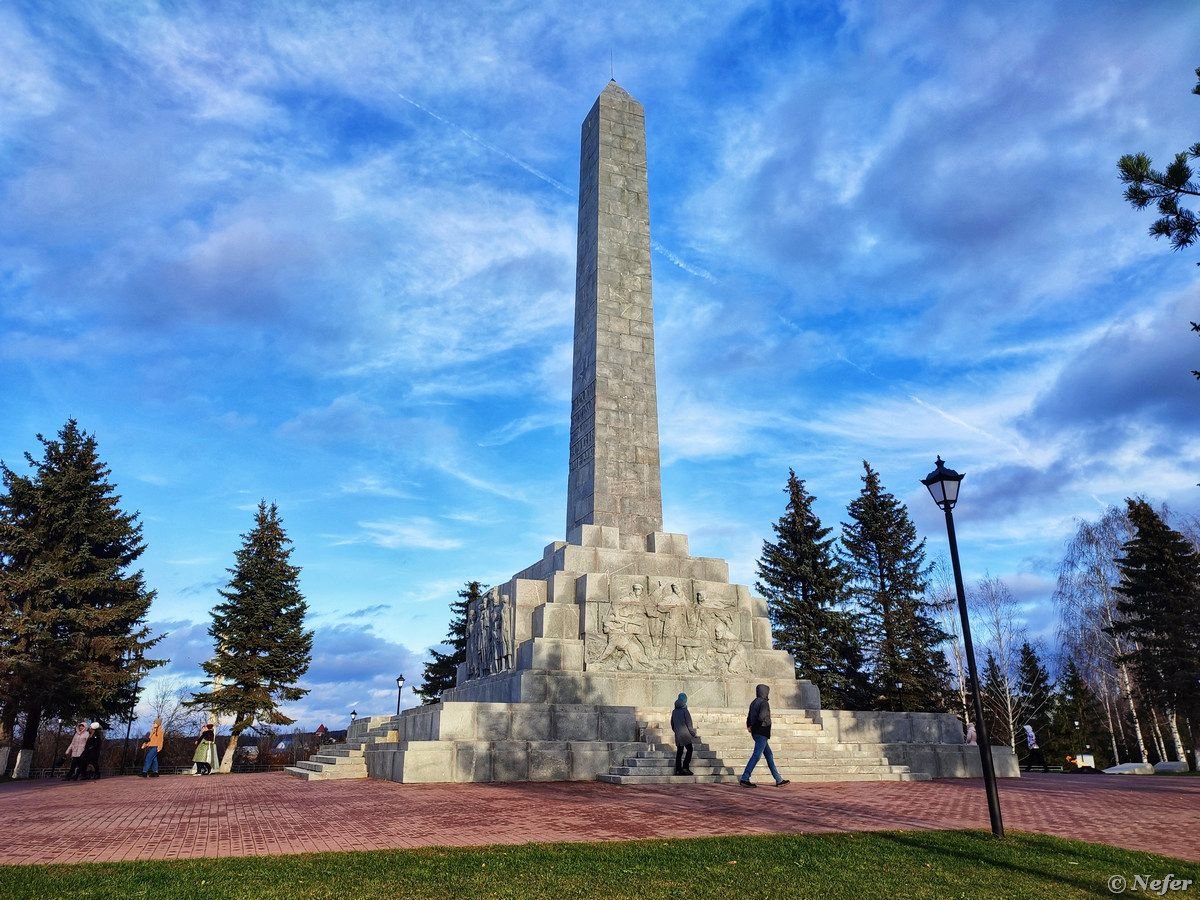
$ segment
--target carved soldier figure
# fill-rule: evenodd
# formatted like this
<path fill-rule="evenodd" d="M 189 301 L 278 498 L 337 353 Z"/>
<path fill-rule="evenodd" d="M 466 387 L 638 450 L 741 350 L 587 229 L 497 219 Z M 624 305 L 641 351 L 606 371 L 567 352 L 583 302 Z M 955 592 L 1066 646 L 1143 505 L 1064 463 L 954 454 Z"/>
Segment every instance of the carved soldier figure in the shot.
<path fill-rule="evenodd" d="M 466 636 L 466 666 L 468 679 L 476 678 L 480 675 L 479 638 L 479 621 L 477 607 L 473 605 L 468 607 L 467 613 Z"/>
<path fill-rule="evenodd" d="M 673 647 L 676 643 L 675 639 L 684 634 L 688 602 L 682 595 L 676 582 L 671 582 L 665 593 L 662 589 L 662 582 L 658 582 L 658 588 L 660 595 L 657 601 L 657 610 L 660 614 L 662 653 L 669 663 L 673 664 L 677 657 Z"/>
<path fill-rule="evenodd" d="M 682 631 L 678 637 L 677 645 L 680 649 L 683 666 L 688 672 L 699 672 L 703 667 L 703 655 L 706 648 L 711 645 L 702 626 L 705 613 L 701 607 L 703 599 L 702 592 L 697 592 L 695 604 L 685 604 L 683 611 Z"/>
<path fill-rule="evenodd" d="M 477 650 L 479 657 L 480 676 L 490 674 L 492 670 L 492 650 L 491 630 L 492 620 L 491 596 L 489 592 L 480 602 L 479 628 L 477 634 Z"/>
<path fill-rule="evenodd" d="M 640 602 L 618 601 L 612 603 L 601 629 L 607 636 L 607 642 L 601 653 L 592 660 L 593 664 L 600 663 L 617 656 L 616 667 L 621 670 L 635 668 L 639 670 L 648 670 L 652 667 L 645 655 L 641 638 L 645 633 L 645 616 Z"/>
<path fill-rule="evenodd" d="M 721 600 L 707 601 L 698 593 L 701 607 L 708 616 L 706 631 L 711 638 L 713 653 L 727 671 L 732 674 L 740 673 L 745 670 L 740 638 L 736 624 L 736 610 Z"/>
<path fill-rule="evenodd" d="M 498 672 L 503 669 L 504 643 L 502 607 L 503 600 L 500 596 L 497 589 L 493 589 L 490 607 L 490 633 L 491 645 L 490 650 L 491 672 Z"/>
<path fill-rule="evenodd" d="M 653 595 L 647 596 L 641 583 L 635 582 L 631 589 L 631 596 L 627 602 L 639 604 L 645 619 L 645 635 L 642 640 L 643 648 L 651 659 L 658 657 L 661 651 L 662 643 L 662 632 L 661 615 L 658 609 L 657 600 Z"/>
<path fill-rule="evenodd" d="M 514 647 L 513 618 L 513 604 L 509 597 L 502 596 L 500 600 L 499 614 L 501 637 L 500 643 L 501 651 L 501 669 L 511 668 L 513 664 Z"/>

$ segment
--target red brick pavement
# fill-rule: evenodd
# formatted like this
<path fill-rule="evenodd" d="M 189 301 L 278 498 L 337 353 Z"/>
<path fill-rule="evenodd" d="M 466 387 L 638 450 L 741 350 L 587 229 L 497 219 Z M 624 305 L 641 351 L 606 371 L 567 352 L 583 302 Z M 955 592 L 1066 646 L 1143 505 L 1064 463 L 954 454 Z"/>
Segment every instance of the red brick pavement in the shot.
<path fill-rule="evenodd" d="M 301 782 L 280 773 L 212 777 L 110 778 L 92 782 L 16 782 L 0 786 L 0 864 L 162 859 L 551 841 L 584 841 L 784 832 L 803 833 L 889 829 L 989 828 L 985 797 L 980 780 L 949 780 L 919 783 L 848 783 L 794 784 L 777 789 L 765 784 L 752 792 L 733 784 L 623 787 L 587 782 L 456 785 L 406 785 L 366 780 Z M 1033 775 L 1000 784 L 1006 828 L 1103 842 L 1200 861 L 1200 778 Z"/>

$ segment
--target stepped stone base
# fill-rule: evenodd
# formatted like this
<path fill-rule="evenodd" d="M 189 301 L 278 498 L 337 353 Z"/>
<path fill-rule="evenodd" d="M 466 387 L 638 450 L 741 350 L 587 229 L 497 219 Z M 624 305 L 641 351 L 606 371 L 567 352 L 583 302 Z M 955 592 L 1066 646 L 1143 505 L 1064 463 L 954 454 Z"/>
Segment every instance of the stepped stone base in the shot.
<path fill-rule="evenodd" d="M 752 749 L 741 707 L 691 707 L 699 737 L 691 763 L 692 776 L 674 776 L 674 748 L 669 726 L 669 708 L 572 704 L 524 704 L 459 701 L 405 710 L 401 717 L 375 717 L 354 723 L 348 741 L 286 771 L 305 780 L 370 777 L 410 783 L 600 780 L 614 784 L 705 783 L 737 780 Z M 937 738 L 954 735 L 958 720 L 947 714 L 865 713 L 776 709 L 771 743 L 779 772 L 791 781 L 905 781 L 944 777 L 980 777 L 979 748 L 961 743 L 941 743 Z M 1008 747 L 993 747 L 996 770 L 1000 777 L 1020 777 L 1016 759 Z M 755 772 L 761 781 L 767 770 L 763 761 Z"/>
<path fill-rule="evenodd" d="M 690 555 L 685 534 L 624 535 L 613 527 L 586 524 L 573 527 L 568 540 L 546 546 L 542 559 L 468 606 L 467 662 L 459 667 L 457 684 L 437 704 L 406 710 L 399 716 L 360 719 L 352 725 L 346 742 L 288 771 L 305 779 L 371 777 L 407 783 L 601 779 L 618 784 L 675 778 L 669 716 L 678 693 L 686 693 L 702 741 L 692 779 L 729 780 L 738 776 L 753 747 L 743 723 L 757 684 L 769 684 L 776 729 L 771 745 L 784 776 L 792 780 L 907 780 L 937 776 L 970 776 L 978 771 L 978 749 L 965 747 L 959 722 L 951 715 L 820 711 L 818 690 L 808 681 L 797 680 L 791 655 L 773 648 L 766 603 L 742 585 L 730 584 L 725 561 Z M 1017 774 L 1015 761 L 996 753 L 1000 774 Z"/>
<path fill-rule="evenodd" d="M 819 692 L 810 682 L 796 679 L 788 672 L 785 676 L 758 679 L 708 680 L 686 675 L 610 672 L 517 671 L 494 674 L 470 681 L 445 693 L 444 702 L 448 705 L 463 701 L 518 704 L 590 704 L 626 707 L 666 706 L 669 710 L 680 693 L 687 693 L 691 705 L 721 707 L 748 706 L 755 696 L 756 684 L 765 683 L 771 687 L 772 706 L 815 710 L 819 708 Z"/>

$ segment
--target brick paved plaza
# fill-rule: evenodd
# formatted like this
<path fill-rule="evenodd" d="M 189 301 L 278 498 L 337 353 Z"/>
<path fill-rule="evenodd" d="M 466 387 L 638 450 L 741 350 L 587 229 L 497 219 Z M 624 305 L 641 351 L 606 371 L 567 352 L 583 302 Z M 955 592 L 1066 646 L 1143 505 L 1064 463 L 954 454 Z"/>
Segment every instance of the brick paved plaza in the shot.
<path fill-rule="evenodd" d="M 408 785 L 366 780 L 303 782 L 279 774 L 205 777 L 176 776 L 150 780 L 128 777 L 78 783 L 43 781 L 0 784 L 0 863 L 37 863 L 159 859 L 551 841 L 586 841 L 782 832 L 804 833 L 889 829 L 988 828 L 987 810 L 981 781 L 961 780 L 914 783 L 824 783 L 746 790 L 735 785 L 685 785 L 665 787 L 618 787 L 588 782 L 448 785 Z M 1032 775 L 1001 785 L 1006 828 L 1102 842 L 1200 861 L 1200 778 Z"/>

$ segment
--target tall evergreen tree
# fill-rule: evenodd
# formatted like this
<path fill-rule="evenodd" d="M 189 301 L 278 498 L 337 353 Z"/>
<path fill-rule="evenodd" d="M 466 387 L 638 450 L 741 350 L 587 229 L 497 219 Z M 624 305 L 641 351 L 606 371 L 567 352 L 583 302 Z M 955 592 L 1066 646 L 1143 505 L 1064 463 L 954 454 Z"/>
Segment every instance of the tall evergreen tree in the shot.
<path fill-rule="evenodd" d="M 988 650 L 980 676 L 981 697 L 989 740 L 993 744 L 1004 744 L 1015 746 L 1008 680 L 993 652 Z"/>
<path fill-rule="evenodd" d="M 424 704 L 431 704 L 439 701 L 444 691 L 455 686 L 457 677 L 457 666 L 466 662 L 467 624 L 467 610 L 470 603 L 478 600 L 488 590 L 477 581 L 469 581 L 457 595 L 459 599 L 450 603 L 451 619 L 446 639 L 442 645 L 449 648 L 450 652 L 443 652 L 435 647 L 430 649 L 431 659 L 424 666 L 423 683 L 413 691 L 421 697 Z"/>
<path fill-rule="evenodd" d="M 821 691 L 822 705 L 832 708 L 858 708 L 867 698 L 867 687 L 863 670 L 863 660 L 851 614 L 842 607 L 847 598 L 846 576 L 834 548 L 835 542 L 812 509 L 813 499 L 793 470 L 789 469 L 786 512 L 773 527 L 777 541 L 764 541 L 756 589 L 767 601 L 775 642 L 794 656 L 797 677 L 808 679 Z"/>
<path fill-rule="evenodd" d="M 1178 713 L 1195 720 L 1200 709 L 1200 555 L 1187 539 L 1168 526 L 1144 499 L 1128 499 L 1128 516 L 1136 531 L 1126 544 L 1117 563 L 1121 576 L 1117 606 L 1121 616 L 1110 629 L 1115 633 L 1131 638 L 1134 643 L 1126 658 L 1135 669 L 1141 689 L 1151 702 L 1165 710 L 1171 735 L 1180 759 L 1185 758 L 1178 730 Z"/>
<path fill-rule="evenodd" d="M 232 714 L 231 740 L 222 761 L 222 770 L 229 771 L 240 735 L 251 726 L 291 725 L 294 720 L 279 710 L 279 704 L 299 700 L 309 691 L 296 685 L 310 664 L 313 633 L 303 627 L 308 606 L 299 588 L 299 568 L 289 563 L 292 549 L 275 506 L 260 502 L 252 530 L 242 536 L 243 545 L 236 553 L 228 588 L 218 591 L 225 601 L 214 606 L 209 633 L 216 642 L 214 657 L 203 663 L 208 689 L 194 693 L 188 705 L 204 707 L 218 714 Z"/>
<path fill-rule="evenodd" d="M 1032 724 L 1039 733 L 1049 721 L 1053 712 L 1054 690 L 1048 671 L 1039 658 L 1035 648 L 1026 640 L 1019 649 L 1016 685 L 1016 700 L 1015 707 L 1019 725 Z"/>
<path fill-rule="evenodd" d="M 1062 670 L 1060 694 L 1051 719 L 1051 737 L 1050 746 L 1062 751 L 1062 756 L 1091 753 L 1095 758 L 1097 768 L 1104 768 L 1114 763 L 1110 748 L 1111 740 L 1101 702 L 1084 677 L 1073 658 L 1068 658 Z"/>
<path fill-rule="evenodd" d="M 131 706 L 142 672 L 161 663 L 144 655 L 161 637 L 153 637 L 144 621 L 155 593 L 145 587 L 142 571 L 130 569 L 145 550 L 138 514 L 122 512 L 110 471 L 97 453 L 97 441 L 71 418 L 53 441 L 37 435 L 44 449 L 41 460 L 25 453 L 34 475 L 20 475 L 0 461 L 4 489 L 0 496 L 0 719 L 7 731 L 19 714 L 24 720 L 22 748 L 32 751 L 42 717 L 112 716 Z"/>
<path fill-rule="evenodd" d="M 949 636 L 937 623 L 925 595 L 928 567 L 925 562 L 924 540 L 920 540 L 903 504 L 883 489 L 877 472 L 864 460 L 863 488 L 848 508 L 850 522 L 842 524 L 843 561 L 849 575 L 850 590 L 859 607 L 864 625 L 863 645 L 869 662 L 874 708 L 886 710 L 946 710 L 951 688 L 946 659 L 940 648 Z"/>

